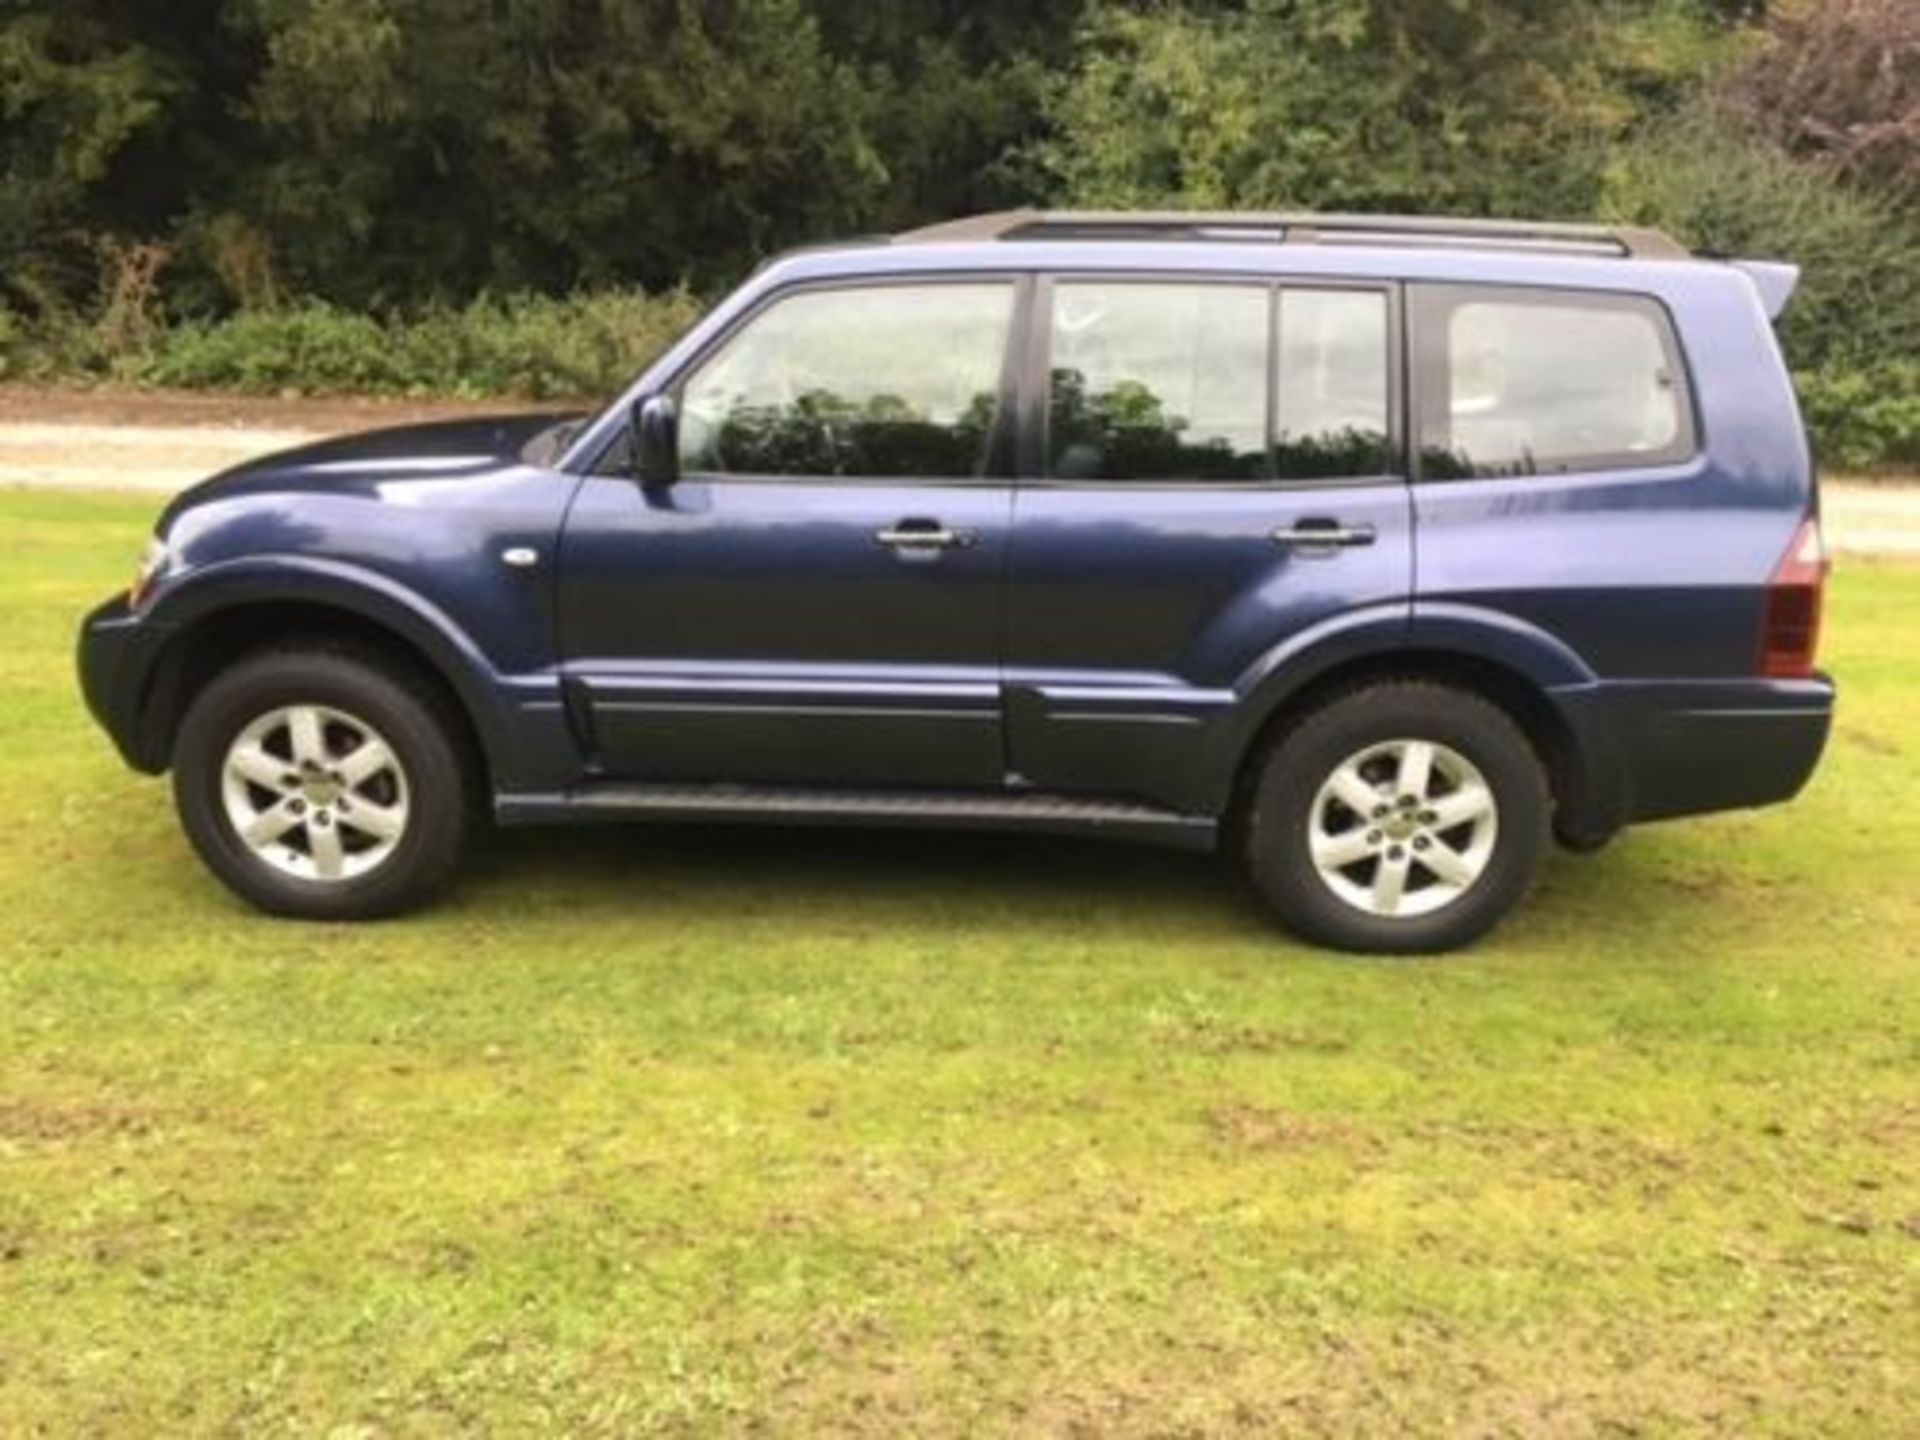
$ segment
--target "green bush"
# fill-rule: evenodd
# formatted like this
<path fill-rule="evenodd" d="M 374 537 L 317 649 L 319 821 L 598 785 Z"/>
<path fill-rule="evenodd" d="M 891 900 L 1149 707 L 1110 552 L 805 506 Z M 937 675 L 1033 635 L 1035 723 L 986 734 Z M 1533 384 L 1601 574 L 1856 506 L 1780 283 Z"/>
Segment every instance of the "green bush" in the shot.
<path fill-rule="evenodd" d="M 1898 359 L 1871 366 L 1814 370 L 1798 373 L 1795 378 L 1804 415 L 1823 465 L 1843 469 L 1920 466 L 1920 360 Z"/>
<path fill-rule="evenodd" d="M 480 299 L 462 308 L 438 308 L 409 317 L 382 320 L 316 302 L 245 312 L 217 321 L 180 323 L 165 331 L 146 353 L 122 357 L 110 365 L 113 375 L 142 383 L 263 393 L 336 393 L 574 398 L 605 393 L 625 383 L 698 315 L 697 301 L 685 290 L 653 295 L 613 291 L 559 299 L 531 296 Z"/>

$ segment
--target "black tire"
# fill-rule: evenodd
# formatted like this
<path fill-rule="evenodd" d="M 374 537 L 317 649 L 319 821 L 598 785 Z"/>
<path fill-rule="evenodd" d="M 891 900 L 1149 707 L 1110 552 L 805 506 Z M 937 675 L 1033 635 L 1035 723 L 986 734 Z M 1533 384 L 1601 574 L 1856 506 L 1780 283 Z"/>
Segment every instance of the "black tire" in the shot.
<path fill-rule="evenodd" d="M 1594 833 L 1568 830 L 1556 825 L 1553 832 L 1555 840 L 1561 849 L 1571 854 L 1584 856 L 1597 854 L 1612 844 L 1618 832 L 1612 830 Z"/>
<path fill-rule="evenodd" d="M 461 745 L 459 723 L 437 691 L 420 678 L 375 656 L 316 646 L 265 651 L 242 659 L 216 676 L 195 699 L 182 719 L 173 754 L 173 782 L 177 811 L 190 842 L 212 872 L 240 897 L 270 914 L 307 919 L 354 920 L 388 917 L 420 905 L 447 879 L 462 855 L 475 812 L 473 779 Z M 389 853 L 365 873 L 331 880 L 309 879 L 287 873 L 257 855 L 236 829 L 223 798 L 223 774 L 229 749 L 250 723 L 281 706 L 318 706 L 354 717 L 372 728 L 398 758 L 407 788 L 407 820 Z"/>
<path fill-rule="evenodd" d="M 1466 945 L 1488 931 L 1519 902 L 1531 885 L 1548 842 L 1552 801 L 1541 763 L 1525 736 L 1504 711 L 1471 692 L 1429 681 L 1381 681 L 1335 696 L 1281 733 L 1259 762 L 1244 821 L 1243 858 L 1255 888 L 1288 928 L 1313 943 L 1363 953 L 1435 953 Z M 1373 913 L 1339 895 L 1313 862 L 1309 833 L 1321 788 L 1338 767 L 1369 748 L 1402 740 L 1428 741 L 1449 748 L 1478 771 L 1494 801 L 1493 839 L 1482 870 L 1456 896 L 1428 913 L 1402 916 Z M 1372 860 L 1342 874 L 1364 886 Z M 1417 880 L 1433 884 L 1417 857 L 1411 860 Z M 1445 842 L 1429 837 L 1423 850 Z"/>

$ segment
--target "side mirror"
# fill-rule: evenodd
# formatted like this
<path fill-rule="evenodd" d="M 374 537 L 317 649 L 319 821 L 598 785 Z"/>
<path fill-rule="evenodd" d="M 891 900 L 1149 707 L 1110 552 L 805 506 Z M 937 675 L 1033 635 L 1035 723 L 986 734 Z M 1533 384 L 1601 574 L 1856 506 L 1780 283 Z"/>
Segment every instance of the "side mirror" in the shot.
<path fill-rule="evenodd" d="M 634 472 L 637 479 L 648 486 L 664 486 L 673 484 L 679 476 L 677 409 L 671 396 L 656 394 L 637 401 L 631 418 Z"/>

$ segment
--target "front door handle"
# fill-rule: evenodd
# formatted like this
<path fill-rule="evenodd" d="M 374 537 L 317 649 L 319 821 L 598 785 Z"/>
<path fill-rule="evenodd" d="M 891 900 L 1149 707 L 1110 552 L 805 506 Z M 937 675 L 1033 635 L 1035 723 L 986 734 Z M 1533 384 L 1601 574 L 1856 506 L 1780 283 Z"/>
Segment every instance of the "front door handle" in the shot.
<path fill-rule="evenodd" d="M 906 519 L 874 532 L 874 539 L 883 545 L 898 549 L 930 550 L 964 548 L 972 545 L 976 538 L 974 531 L 948 527 L 935 520 Z"/>
<path fill-rule="evenodd" d="M 1292 527 L 1275 530 L 1271 537 L 1276 543 L 1306 552 L 1368 546 L 1375 543 L 1377 532 L 1372 524 L 1343 525 L 1335 519 L 1315 517 L 1298 521 Z"/>

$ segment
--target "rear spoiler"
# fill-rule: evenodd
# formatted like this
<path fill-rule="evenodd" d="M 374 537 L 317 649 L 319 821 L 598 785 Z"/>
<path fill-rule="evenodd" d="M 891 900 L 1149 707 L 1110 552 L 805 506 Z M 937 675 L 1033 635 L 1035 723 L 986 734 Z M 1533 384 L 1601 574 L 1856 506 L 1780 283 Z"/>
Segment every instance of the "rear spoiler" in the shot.
<path fill-rule="evenodd" d="M 1784 262 L 1740 259 L 1732 259 L 1727 262 L 1746 274 L 1754 285 L 1770 322 L 1778 321 L 1798 287 L 1801 273 L 1799 266 Z"/>

